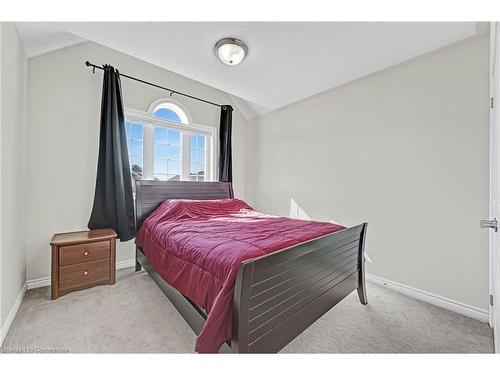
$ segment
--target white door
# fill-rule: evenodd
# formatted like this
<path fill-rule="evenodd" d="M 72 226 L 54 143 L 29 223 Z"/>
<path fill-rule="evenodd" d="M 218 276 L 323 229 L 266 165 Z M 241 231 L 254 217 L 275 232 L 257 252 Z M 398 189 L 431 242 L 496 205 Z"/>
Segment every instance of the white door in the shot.
<path fill-rule="evenodd" d="M 490 217 L 488 221 L 482 222 L 482 226 L 490 228 L 490 323 L 494 331 L 495 351 L 500 353 L 500 245 L 500 233 L 497 229 L 497 219 L 500 219 L 500 125 L 499 120 L 500 90 L 500 40 L 499 36 L 500 30 L 500 25 L 493 21 L 491 24 L 490 59 L 490 92 L 492 100 L 490 105 L 491 109 L 490 114 Z"/>

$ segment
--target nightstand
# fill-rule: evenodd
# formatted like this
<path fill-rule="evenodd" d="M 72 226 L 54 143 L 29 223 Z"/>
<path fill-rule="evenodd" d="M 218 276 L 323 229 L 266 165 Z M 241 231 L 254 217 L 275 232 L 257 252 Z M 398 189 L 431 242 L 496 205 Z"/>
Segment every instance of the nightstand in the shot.
<path fill-rule="evenodd" d="M 85 289 L 96 285 L 109 284 L 115 284 L 116 267 L 115 263 L 116 241 L 117 235 L 113 229 L 99 229 L 86 231 L 55 234 L 50 244 L 52 249 L 51 297 L 51 299 L 55 299 L 72 291 Z"/>

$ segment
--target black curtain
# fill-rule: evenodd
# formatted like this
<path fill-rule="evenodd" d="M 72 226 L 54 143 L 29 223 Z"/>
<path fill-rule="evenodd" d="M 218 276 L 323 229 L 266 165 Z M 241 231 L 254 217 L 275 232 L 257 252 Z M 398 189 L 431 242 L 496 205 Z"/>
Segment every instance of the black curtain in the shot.
<path fill-rule="evenodd" d="M 232 182 L 232 148 L 231 144 L 232 122 L 232 114 L 233 108 L 230 106 L 226 105 L 221 107 L 220 123 L 219 136 L 220 143 L 219 158 L 219 181 L 224 182 Z"/>
<path fill-rule="evenodd" d="M 109 65 L 105 65 L 102 91 L 99 150 L 96 185 L 92 212 L 88 225 L 89 229 L 111 228 L 116 231 L 120 240 L 125 241 L 132 239 L 135 235 L 135 224 L 132 186 L 126 137 L 120 78 L 119 72 Z"/>

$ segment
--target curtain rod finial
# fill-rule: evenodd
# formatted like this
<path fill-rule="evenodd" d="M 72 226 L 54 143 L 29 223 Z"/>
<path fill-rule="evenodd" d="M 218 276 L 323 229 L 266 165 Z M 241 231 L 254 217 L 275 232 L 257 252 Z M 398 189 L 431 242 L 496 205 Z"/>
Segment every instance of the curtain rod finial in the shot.
<path fill-rule="evenodd" d="M 85 64 L 87 67 L 91 65 L 90 64 L 89 61 L 86 61 Z"/>

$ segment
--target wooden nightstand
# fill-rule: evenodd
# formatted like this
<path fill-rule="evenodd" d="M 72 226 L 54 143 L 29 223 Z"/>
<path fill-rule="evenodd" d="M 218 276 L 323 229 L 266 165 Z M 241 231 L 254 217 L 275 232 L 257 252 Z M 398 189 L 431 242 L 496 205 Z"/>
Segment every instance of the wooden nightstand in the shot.
<path fill-rule="evenodd" d="M 116 271 L 115 259 L 116 239 L 117 235 L 113 229 L 101 229 L 97 230 L 55 234 L 50 244 L 52 248 L 51 298 L 55 299 L 72 291 L 84 289 L 97 285 L 106 284 L 114 284 Z"/>

